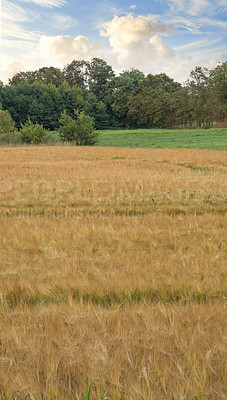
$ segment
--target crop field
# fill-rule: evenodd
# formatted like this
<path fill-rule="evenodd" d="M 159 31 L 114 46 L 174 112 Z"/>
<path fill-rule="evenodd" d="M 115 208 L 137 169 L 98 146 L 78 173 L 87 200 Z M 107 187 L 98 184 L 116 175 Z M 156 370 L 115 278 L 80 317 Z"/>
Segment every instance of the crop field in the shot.
<path fill-rule="evenodd" d="M 148 129 L 126 130 L 104 130 L 99 132 L 98 146 L 109 146 L 128 147 L 151 148 L 195 148 L 208 149 L 227 150 L 227 128 L 213 128 L 211 129 Z"/>
<path fill-rule="evenodd" d="M 155 149 L 98 147 L 49 146 L 51 147 L 34 147 L 0 148 L 0 399 L 63 400 L 85 399 L 90 384 L 90 400 L 215 400 L 227 398 L 227 325 L 226 321 L 227 275 L 227 152 L 222 150 L 180 149 Z"/>

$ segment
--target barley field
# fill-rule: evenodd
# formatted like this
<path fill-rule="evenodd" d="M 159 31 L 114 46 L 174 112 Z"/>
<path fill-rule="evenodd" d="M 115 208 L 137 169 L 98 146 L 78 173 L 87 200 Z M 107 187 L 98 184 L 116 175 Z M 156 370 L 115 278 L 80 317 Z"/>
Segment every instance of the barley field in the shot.
<path fill-rule="evenodd" d="M 215 400 L 227 398 L 227 306 L 227 230 L 227 151 L 188 149 L 145 149 L 56 146 L 42 147 L 0 148 L 0 398 L 7 400 L 19 399 L 44 400 L 81 399 L 104 400 Z"/>

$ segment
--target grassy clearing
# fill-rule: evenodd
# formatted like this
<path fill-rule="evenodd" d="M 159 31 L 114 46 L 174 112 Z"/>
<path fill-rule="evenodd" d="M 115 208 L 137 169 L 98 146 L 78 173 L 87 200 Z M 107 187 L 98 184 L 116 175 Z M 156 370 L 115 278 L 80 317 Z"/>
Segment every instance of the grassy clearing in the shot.
<path fill-rule="evenodd" d="M 92 380 L 90 399 L 129 400 L 183 399 L 191 400 L 226 399 L 226 320 L 227 276 L 226 262 L 227 244 L 226 225 L 226 151 L 174 149 L 143 149 L 64 147 L 23 147 L 0 149 L 0 399 L 20 399 L 84 399 L 88 391 L 88 379 Z"/>
<path fill-rule="evenodd" d="M 183 129 L 148 129 L 126 130 L 105 130 L 97 131 L 99 136 L 96 146 L 99 147 L 118 147 L 141 148 L 192 148 L 216 150 L 227 150 L 227 128 L 213 128 L 211 129 L 193 129 L 189 130 Z M 45 143 L 40 146 L 73 146 L 74 144 L 66 142 L 61 142 L 59 134 L 57 131 L 49 131 L 46 136 Z M 21 146 L 20 141 L 18 143 L 14 140 L 9 138 L 8 143 L 4 142 L 4 146 L 8 147 Z M 28 146 L 26 143 L 22 146 Z"/>
<path fill-rule="evenodd" d="M 181 129 L 174 130 L 162 129 L 149 129 L 127 130 L 108 130 L 99 132 L 99 138 L 97 146 L 107 146 L 128 147 L 151 148 L 193 148 L 225 150 L 227 149 L 227 128 L 220 129 L 214 128 L 212 129 L 201 129 L 197 130 L 193 129 L 189 130 Z"/>

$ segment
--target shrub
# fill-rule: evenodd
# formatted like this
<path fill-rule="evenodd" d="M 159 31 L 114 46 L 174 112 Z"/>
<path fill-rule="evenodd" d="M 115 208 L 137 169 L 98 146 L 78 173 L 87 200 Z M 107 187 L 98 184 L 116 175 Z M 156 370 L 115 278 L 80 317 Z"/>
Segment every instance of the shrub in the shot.
<path fill-rule="evenodd" d="M 58 130 L 61 141 L 71 142 L 76 141 L 76 131 L 77 131 L 76 127 L 77 125 L 76 120 L 75 120 L 68 115 L 67 115 L 65 111 L 61 114 L 61 118 L 59 120 L 59 124 L 60 126 Z"/>
<path fill-rule="evenodd" d="M 13 132 L 15 129 L 15 123 L 12 119 L 11 115 L 10 114 L 6 109 L 6 111 L 0 110 L 0 134 L 4 133 Z"/>
<path fill-rule="evenodd" d="M 43 129 L 43 125 L 41 125 L 36 122 L 36 124 L 32 123 L 32 122 L 29 117 L 29 119 L 24 123 L 26 124 L 21 124 L 20 134 L 23 142 L 27 144 L 37 144 L 44 143 L 47 134 L 47 130 Z"/>
<path fill-rule="evenodd" d="M 59 133 L 54 131 L 47 131 L 47 133 L 45 137 L 45 144 L 50 145 L 54 145 L 59 144 L 61 140 L 60 141 Z"/>
<path fill-rule="evenodd" d="M 59 130 L 59 134 L 62 141 L 74 142 L 77 145 L 94 145 L 97 141 L 97 134 L 94 128 L 94 119 L 83 112 L 80 113 L 76 111 L 75 113 L 77 117 L 77 119 L 72 118 L 64 112 L 61 116 L 59 123 L 60 125 Z"/>
<path fill-rule="evenodd" d="M 16 129 L 15 127 L 15 123 L 12 118 L 10 114 L 6 109 L 6 111 L 0 110 L 0 145 L 11 145 L 18 144 L 22 143 L 20 135 Z"/>

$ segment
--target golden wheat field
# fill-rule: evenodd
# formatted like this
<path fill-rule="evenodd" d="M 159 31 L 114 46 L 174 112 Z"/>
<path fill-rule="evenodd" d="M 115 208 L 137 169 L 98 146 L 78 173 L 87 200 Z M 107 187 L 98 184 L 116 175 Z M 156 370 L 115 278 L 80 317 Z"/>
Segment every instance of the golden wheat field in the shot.
<path fill-rule="evenodd" d="M 120 400 L 214 400 L 227 399 L 227 220 L 226 216 L 227 174 L 227 152 L 206 150 L 63 147 L 42 147 L 0 148 L 0 399 L 61 400 L 65 399 Z"/>

